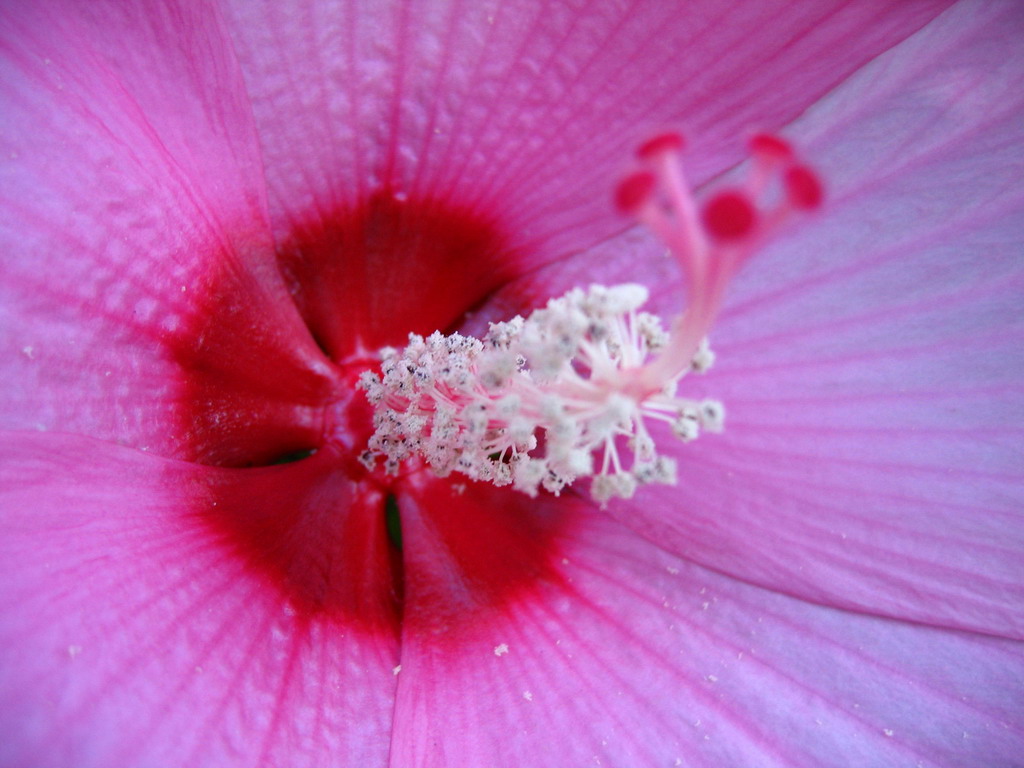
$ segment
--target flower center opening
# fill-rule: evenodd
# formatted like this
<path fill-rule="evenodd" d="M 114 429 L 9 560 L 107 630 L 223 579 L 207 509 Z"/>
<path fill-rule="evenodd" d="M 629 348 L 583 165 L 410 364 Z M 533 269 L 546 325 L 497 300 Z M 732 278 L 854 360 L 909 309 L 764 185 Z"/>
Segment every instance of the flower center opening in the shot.
<path fill-rule="evenodd" d="M 498 606 L 514 599 L 539 579 L 557 579 L 548 563 L 555 555 L 551 542 L 565 520 L 562 509 L 495 503 L 496 489 L 438 479 L 421 464 L 408 461 L 397 475 L 369 469 L 358 460 L 373 432 L 373 409 L 356 385 L 361 371 L 379 365 L 378 347 L 403 340 L 410 331 L 453 327 L 515 273 L 515 252 L 487 214 L 459 204 L 380 193 L 333 212 L 318 212 L 296 226 L 277 253 L 280 276 L 233 268 L 250 254 L 212 252 L 207 260 L 213 270 L 195 293 L 205 300 L 164 342 L 181 371 L 177 412 L 184 441 L 176 455 L 212 467 L 194 487 L 186 488 L 192 520 L 209 531 L 213 544 L 230 552 L 250 574 L 275 589 L 296 616 L 374 632 L 395 633 L 404 619 L 409 536 L 416 536 L 421 551 L 425 528 L 448 559 L 447 572 L 464 571 L 474 606 Z M 445 607 L 446 591 L 438 589 L 418 601 L 426 614 L 467 620 L 477 614 Z"/>

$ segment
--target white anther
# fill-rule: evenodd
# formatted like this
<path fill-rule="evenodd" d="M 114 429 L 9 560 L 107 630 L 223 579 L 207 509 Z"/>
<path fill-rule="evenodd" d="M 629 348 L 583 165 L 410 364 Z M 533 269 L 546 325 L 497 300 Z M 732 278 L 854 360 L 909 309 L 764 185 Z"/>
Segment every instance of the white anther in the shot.
<path fill-rule="evenodd" d="M 718 401 L 709 399 L 701 401 L 699 415 L 701 426 L 709 432 L 719 433 L 724 429 L 725 411 L 723 404 Z"/>

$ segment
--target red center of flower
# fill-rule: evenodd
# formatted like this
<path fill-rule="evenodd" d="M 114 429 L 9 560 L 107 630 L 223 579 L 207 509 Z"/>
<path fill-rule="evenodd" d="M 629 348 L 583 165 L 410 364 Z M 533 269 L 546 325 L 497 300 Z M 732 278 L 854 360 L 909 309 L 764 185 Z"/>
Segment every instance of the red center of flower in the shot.
<path fill-rule="evenodd" d="M 248 253 L 209 259 L 218 269 L 204 285 L 205 305 L 168 344 L 182 371 L 180 408 L 185 458 L 219 468 L 203 488 L 190 489 L 194 516 L 246 571 L 279 593 L 291 610 L 312 620 L 336 620 L 371 631 L 396 632 L 403 617 L 403 597 L 413 589 L 421 621 L 469 621 L 526 593 L 536 581 L 552 578 L 553 537 L 564 520 L 559 507 L 508 497 L 507 492 L 455 479 L 442 479 L 412 464 L 396 477 L 368 469 L 358 459 L 373 431 L 371 407 L 355 385 L 358 374 L 379 364 L 378 347 L 403 343 L 409 333 L 451 329 L 512 273 L 516 259 L 493 224 L 477 212 L 432 200 L 407 201 L 381 192 L 363 203 L 298 224 L 277 255 L 277 269 L 238 269 L 235 261 Z M 430 584 L 441 577 L 459 583 Z"/>
<path fill-rule="evenodd" d="M 723 409 L 716 401 L 693 402 L 675 396 L 675 387 L 686 372 L 706 370 L 713 359 L 705 341 L 728 281 L 759 245 L 790 216 L 821 204 L 822 186 L 780 138 L 760 136 L 751 145 L 753 162 L 742 185 L 716 194 L 699 210 L 682 171 L 682 137 L 666 133 L 640 146 L 640 168 L 621 183 L 615 202 L 662 238 L 686 276 L 687 305 L 668 330 L 638 309 L 648 294 L 642 286 L 595 287 L 566 294 L 524 320 L 496 317 L 484 341 L 455 333 L 468 312 L 515 275 L 518 259 L 494 221 L 477 209 L 380 191 L 362 202 L 297 223 L 273 259 L 259 260 L 266 251 L 215 253 L 206 261 L 215 269 L 199 287 L 206 301 L 182 329 L 174 328 L 164 341 L 180 368 L 180 410 L 184 457 L 215 467 L 201 487 L 187 489 L 195 517 L 244 568 L 275 590 L 293 612 L 311 621 L 328 619 L 378 632 L 417 631 L 458 641 L 458 630 L 559 581 L 557 534 L 575 516 L 576 496 L 553 498 L 580 476 L 589 476 L 595 501 L 632 496 L 638 484 L 674 481 L 675 463 L 659 454 L 645 420 L 668 421 L 677 438 L 691 440 L 697 423 L 712 431 L 721 429 Z M 624 467 L 616 442 L 626 435 L 635 461 Z"/>

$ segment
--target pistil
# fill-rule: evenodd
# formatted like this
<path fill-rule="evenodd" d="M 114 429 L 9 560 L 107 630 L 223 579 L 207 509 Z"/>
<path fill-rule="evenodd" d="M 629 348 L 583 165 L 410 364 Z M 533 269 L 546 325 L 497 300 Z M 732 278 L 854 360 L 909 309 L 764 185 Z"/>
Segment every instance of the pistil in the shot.
<path fill-rule="evenodd" d="M 696 401 L 677 396 L 679 381 L 689 373 L 706 373 L 715 359 L 706 339 L 730 278 L 773 233 L 796 213 L 818 207 L 823 195 L 815 173 L 797 162 L 791 147 L 778 137 L 758 136 L 751 141 L 753 161 L 743 184 L 717 191 L 699 209 L 685 180 L 681 158 L 685 143 L 677 134 L 663 134 L 644 143 L 636 153 L 641 167 L 621 181 L 614 197 L 619 208 L 650 228 L 679 262 L 686 281 L 686 308 L 666 329 L 658 318 L 641 310 L 649 295 L 643 286 L 632 284 L 575 289 L 527 317 L 493 324 L 483 340 L 456 334 L 411 335 L 404 350 L 382 349 L 381 373 L 364 372 L 360 384 L 375 409 L 374 433 L 361 460 L 370 468 L 382 457 L 386 471 L 396 473 L 403 461 L 419 455 L 441 476 L 454 472 L 535 495 L 541 488 L 556 494 L 579 478 L 591 477 L 590 494 L 602 504 L 614 497 L 630 497 L 641 484 L 675 482 L 676 461 L 658 452 L 666 432 L 687 443 L 704 431 L 718 432 L 724 427 L 724 407 L 715 400 Z"/>

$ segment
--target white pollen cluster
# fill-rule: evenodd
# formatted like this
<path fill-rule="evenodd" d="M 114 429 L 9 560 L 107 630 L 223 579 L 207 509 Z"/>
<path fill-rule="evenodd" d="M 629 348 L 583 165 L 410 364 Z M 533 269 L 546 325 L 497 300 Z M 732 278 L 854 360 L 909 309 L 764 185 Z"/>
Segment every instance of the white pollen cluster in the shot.
<path fill-rule="evenodd" d="M 725 409 L 715 400 L 695 401 L 676 397 L 677 382 L 687 371 L 677 373 L 654 388 L 639 373 L 670 340 L 658 317 L 639 310 L 649 295 L 642 285 L 630 284 L 609 287 L 597 285 L 573 290 L 526 317 L 493 324 L 482 340 L 458 334 L 410 335 L 406 348 L 382 350 L 381 375 L 366 371 L 359 382 L 375 409 L 375 431 L 361 460 L 371 469 L 381 457 L 388 472 L 397 473 L 403 461 L 419 455 L 442 477 L 454 472 L 536 496 L 540 488 L 556 494 L 579 478 L 591 477 L 590 494 L 602 504 L 614 497 L 630 498 L 641 484 L 675 482 L 676 466 L 672 459 L 659 454 L 650 423 L 664 421 L 676 437 L 685 442 L 695 439 L 702 429 L 715 432 L 722 430 Z M 693 357 L 689 371 L 705 372 L 715 358 L 704 340 Z"/>

